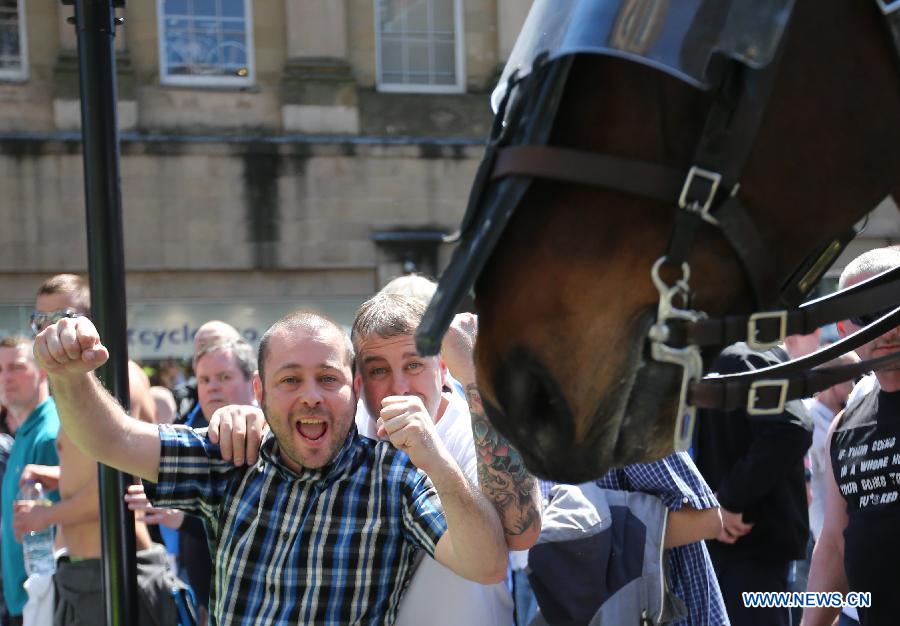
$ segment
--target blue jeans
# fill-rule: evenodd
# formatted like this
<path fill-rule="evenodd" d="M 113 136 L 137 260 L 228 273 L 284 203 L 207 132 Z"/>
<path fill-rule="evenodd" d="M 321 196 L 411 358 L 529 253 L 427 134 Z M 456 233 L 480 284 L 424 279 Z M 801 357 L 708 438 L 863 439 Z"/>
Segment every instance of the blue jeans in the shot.
<path fill-rule="evenodd" d="M 513 581 L 514 613 L 516 626 L 527 626 L 537 613 L 538 606 L 529 582 L 526 570 L 512 570 L 512 577 Z"/>

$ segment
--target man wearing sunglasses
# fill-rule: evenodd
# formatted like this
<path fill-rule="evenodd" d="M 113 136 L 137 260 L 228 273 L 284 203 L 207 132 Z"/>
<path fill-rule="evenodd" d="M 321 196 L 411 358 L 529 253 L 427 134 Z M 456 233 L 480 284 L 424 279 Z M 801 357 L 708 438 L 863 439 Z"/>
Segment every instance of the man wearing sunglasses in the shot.
<path fill-rule="evenodd" d="M 22 474 L 22 480 L 32 478 L 53 489 L 58 489 L 60 500 L 49 507 L 31 507 L 18 509 L 15 516 L 15 531 L 19 535 L 57 525 L 69 557 L 60 561 L 55 578 L 57 593 L 55 624 L 86 623 L 103 624 L 105 611 L 101 591 L 102 570 L 100 566 L 101 548 L 100 514 L 97 463 L 79 450 L 70 440 L 64 430 L 60 428 L 57 440 L 59 466 L 27 465 Z M 46 280 L 37 290 L 35 310 L 31 318 L 33 332 L 37 333 L 62 319 L 90 315 L 90 291 L 86 280 L 72 274 L 59 274 Z M 154 422 L 155 408 L 149 392 L 149 379 L 135 362 L 129 361 L 130 416 L 149 422 Z M 158 575 L 157 564 L 165 564 L 165 551 L 152 543 L 147 527 L 143 522 L 135 522 L 135 532 L 139 566 Z M 172 606 L 155 607 L 160 615 L 167 615 Z M 139 586 L 139 595 L 152 592 L 152 586 Z M 151 615 L 142 609 L 140 618 L 142 625 Z"/>
<path fill-rule="evenodd" d="M 846 409 L 835 418 L 829 431 L 830 471 L 827 476 L 824 524 L 813 554 L 808 591 L 871 592 L 871 607 L 859 607 L 860 623 L 864 626 L 895 624 L 900 613 L 900 537 L 896 531 L 900 526 L 900 362 L 895 362 L 859 383 L 848 401 Z M 841 274 L 839 285 L 843 289 L 900 266 L 900 247 L 874 249 L 853 260 Z M 900 351 L 900 325 L 855 350 L 862 360 L 884 357 Z M 810 626 L 832 623 L 840 609 L 818 607 L 805 610 L 803 624 Z M 895 308 L 883 312 L 839 322 L 838 331 L 843 337 L 851 334 Z"/>

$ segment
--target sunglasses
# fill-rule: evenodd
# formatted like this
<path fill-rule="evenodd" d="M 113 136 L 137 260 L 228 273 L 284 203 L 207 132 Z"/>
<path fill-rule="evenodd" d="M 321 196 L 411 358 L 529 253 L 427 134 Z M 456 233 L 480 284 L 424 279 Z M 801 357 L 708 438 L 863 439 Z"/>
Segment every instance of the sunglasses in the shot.
<path fill-rule="evenodd" d="M 867 326 L 873 323 L 882 317 L 893 311 L 893 308 L 889 308 L 878 312 L 860 315 L 861 316 L 850 318 L 850 321 L 854 324 L 861 327 Z"/>
<path fill-rule="evenodd" d="M 68 308 L 60 310 L 43 313 L 37 311 L 33 312 L 30 319 L 31 329 L 35 336 L 48 326 L 57 322 L 64 318 L 72 318 L 81 316 L 78 312 L 71 308 Z"/>

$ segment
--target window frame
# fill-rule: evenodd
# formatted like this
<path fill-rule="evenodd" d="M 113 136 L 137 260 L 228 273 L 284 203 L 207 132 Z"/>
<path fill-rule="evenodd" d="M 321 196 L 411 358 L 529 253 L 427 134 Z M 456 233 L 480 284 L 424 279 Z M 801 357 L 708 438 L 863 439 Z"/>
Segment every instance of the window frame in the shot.
<path fill-rule="evenodd" d="M 14 70 L 0 68 L 0 82 L 26 82 L 29 78 L 28 43 L 27 34 L 25 4 L 25 0 L 17 0 L 17 12 L 19 31 L 19 49 L 20 69 Z"/>
<path fill-rule="evenodd" d="M 390 83 L 382 80 L 383 71 L 382 60 L 382 29 L 380 21 L 381 16 L 379 5 L 379 0 L 373 0 L 374 14 L 375 44 L 375 76 L 376 90 L 380 92 L 395 93 L 465 93 L 466 84 L 465 49 L 465 24 L 463 0 L 454 0 L 454 18 L 455 34 L 454 39 L 456 80 L 454 84 L 442 85 L 422 84 Z M 436 0 L 424 0 L 431 3 Z"/>
<path fill-rule="evenodd" d="M 166 55 L 164 0 L 156 0 L 157 10 L 159 79 L 161 85 L 172 86 L 203 87 L 242 88 L 253 86 L 256 79 L 254 29 L 254 23 L 252 9 L 252 0 L 243 0 L 246 25 L 247 65 L 248 71 L 247 76 L 213 76 L 191 75 L 171 75 L 167 74 Z"/>

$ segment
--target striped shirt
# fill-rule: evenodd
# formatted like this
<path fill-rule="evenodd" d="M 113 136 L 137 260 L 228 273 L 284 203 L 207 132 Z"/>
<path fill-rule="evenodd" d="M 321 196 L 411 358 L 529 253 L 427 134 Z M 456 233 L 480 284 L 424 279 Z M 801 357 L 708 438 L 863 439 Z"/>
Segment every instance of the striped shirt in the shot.
<path fill-rule="evenodd" d="M 210 603 L 213 624 L 267 625 L 272 624 L 388 624 L 394 621 L 401 596 L 409 580 L 417 546 L 431 555 L 447 527 L 440 501 L 430 479 L 412 464 L 408 456 L 387 443 L 361 438 L 353 426 L 343 447 L 329 466 L 296 474 L 281 463 L 277 443 L 271 434 L 263 442 L 258 463 L 251 467 L 236 467 L 221 459 L 218 446 L 210 444 L 205 431 L 166 425 L 160 426 L 161 452 L 158 485 L 147 484 L 147 491 L 155 505 L 178 508 L 204 518 L 214 558 L 214 577 Z"/>
<path fill-rule="evenodd" d="M 678 452 L 651 463 L 627 465 L 623 468 L 611 470 L 597 482 L 598 486 L 608 489 L 641 492 L 657 496 L 670 511 L 676 511 L 686 506 L 699 510 L 718 507 L 716 498 L 687 453 Z M 705 542 L 699 541 L 666 550 L 668 570 L 667 574 L 669 586 L 673 594 L 685 602 L 687 614 L 684 618 L 671 622 L 671 626 L 717 626 L 730 624 Z"/>

